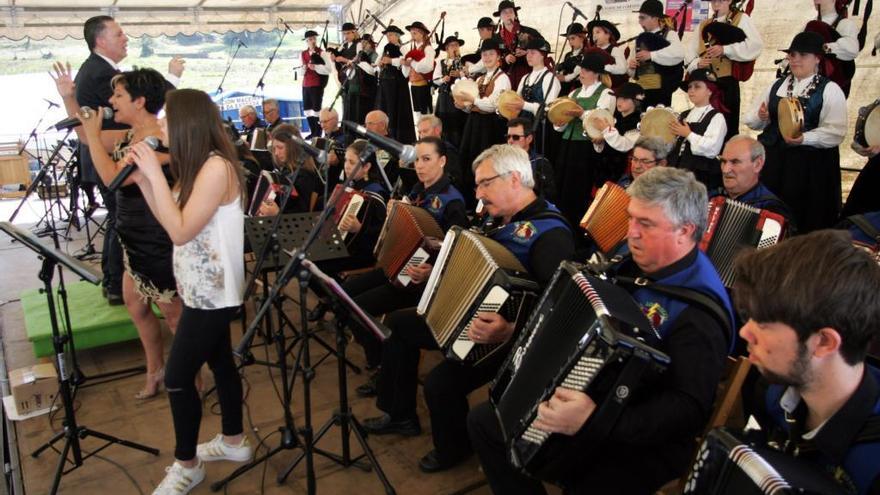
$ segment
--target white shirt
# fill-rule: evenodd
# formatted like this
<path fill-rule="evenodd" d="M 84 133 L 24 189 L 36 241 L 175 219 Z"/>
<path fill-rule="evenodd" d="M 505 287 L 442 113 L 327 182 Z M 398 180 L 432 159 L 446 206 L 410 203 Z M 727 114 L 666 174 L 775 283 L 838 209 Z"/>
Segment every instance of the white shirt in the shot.
<path fill-rule="evenodd" d="M 169 72 L 164 76 L 167 81 L 176 87 L 179 86 L 181 78 Z M 118 71 L 122 72 L 124 69 L 122 68 L 115 62 L 109 58 L 97 52 L 93 52 L 107 62 L 113 68 Z"/>
<path fill-rule="evenodd" d="M 764 44 L 762 39 L 752 20 L 747 14 L 743 13 L 737 26 L 745 33 L 746 37 L 744 41 L 724 46 L 724 56 L 731 60 L 739 62 L 748 62 L 756 60 L 763 50 Z M 702 45 L 700 37 L 702 33 L 695 33 L 691 37 L 686 52 L 686 60 L 688 63 L 687 71 L 692 72 L 698 69 L 698 65 L 700 58 L 700 52 Z M 715 21 L 727 23 L 727 16 L 723 16 Z"/>
<path fill-rule="evenodd" d="M 610 55 L 614 58 L 615 62 L 614 64 L 606 64 L 605 69 L 609 74 L 616 75 L 622 75 L 627 74 L 628 68 L 627 61 L 625 55 L 625 45 L 621 45 L 611 49 Z M 607 51 L 608 45 L 599 48 Z"/>
<path fill-rule="evenodd" d="M 544 73 L 542 84 L 543 93 L 546 97 L 544 100 L 547 106 L 557 98 L 561 89 L 561 86 L 552 73 L 545 67 L 534 69 L 527 75 L 520 80 L 517 92 L 522 95 L 524 89 L 527 84 L 536 84 Z M 540 103 L 534 102 L 524 102 L 523 110 L 535 115 L 540 107 Z"/>
<path fill-rule="evenodd" d="M 317 74 L 322 75 L 328 75 L 332 73 L 333 69 L 333 64 L 329 52 L 323 51 L 320 54 L 321 59 L 324 61 L 324 64 L 314 64 L 314 70 Z M 301 68 L 301 74 L 304 78 L 307 67 L 305 66 Z M 309 50 L 306 51 L 311 55 L 315 51 Z"/>
<path fill-rule="evenodd" d="M 633 129 L 621 135 L 616 127 L 613 125 L 603 131 L 603 138 L 610 147 L 619 152 L 628 152 L 634 148 L 635 144 L 641 136 L 639 129 Z M 601 151 L 601 147 L 596 147 L 597 151 Z"/>
<path fill-rule="evenodd" d="M 580 70 L 579 71 L 579 66 L 575 66 L 572 72 L 564 75 L 565 82 L 570 82 L 578 78 Z M 571 50 L 572 56 L 578 56 L 582 51 L 582 49 Z"/>
<path fill-rule="evenodd" d="M 447 56 L 437 61 L 435 67 L 433 75 L 434 81 L 438 84 L 442 84 L 443 72 L 443 68 L 449 66 L 452 60 Z M 449 82 L 450 86 L 457 80 L 461 78 L 454 78 L 450 77 L 450 81 Z"/>
<path fill-rule="evenodd" d="M 613 114 L 616 108 L 616 98 L 610 89 L 605 86 L 600 82 L 596 82 L 588 87 L 577 88 L 571 92 L 568 96 L 575 99 L 580 98 L 591 98 L 597 91 L 601 91 L 600 96 L 597 102 L 596 108 L 604 108 Z M 554 126 L 554 130 L 562 132 L 567 128 L 568 123 L 560 127 Z M 585 111 L 581 118 L 582 120 L 587 116 L 588 112 Z"/>
<path fill-rule="evenodd" d="M 686 139 L 690 144 L 690 150 L 693 155 L 714 159 L 721 153 L 724 143 L 727 130 L 726 122 L 722 113 L 718 112 L 711 120 L 705 132 L 701 135 L 695 132 L 691 132 Z M 707 104 L 706 106 L 694 107 L 689 113 L 685 120 L 688 124 L 700 122 L 714 108 Z"/>
<path fill-rule="evenodd" d="M 859 52 L 858 34 L 859 28 L 856 22 L 851 18 L 845 18 L 838 23 L 836 30 L 841 36 L 837 41 L 826 44 L 832 54 L 836 55 L 839 60 L 846 61 L 854 60 L 858 56 Z M 831 13 L 821 16 L 821 20 L 830 26 L 837 20 L 838 16 L 836 12 L 832 11 Z"/>
<path fill-rule="evenodd" d="M 495 79 L 492 93 L 482 98 L 477 98 L 474 103 L 477 108 L 483 112 L 488 113 L 495 113 L 497 110 L 497 101 L 502 91 L 511 89 L 511 82 L 508 76 L 498 67 L 485 75 L 484 81 L 490 80 L 496 73 L 500 73 Z"/>
<path fill-rule="evenodd" d="M 833 148 L 838 146 L 843 142 L 848 127 L 846 99 L 843 92 L 836 83 L 829 81 L 823 92 L 823 106 L 820 112 L 820 118 L 818 128 L 803 133 L 803 145 L 821 148 Z M 763 130 L 770 122 L 762 121 L 758 116 L 758 112 L 762 104 L 769 104 L 770 92 L 775 81 L 773 82 L 752 103 L 747 112 L 743 114 L 743 122 L 750 128 L 754 130 Z M 798 97 L 804 96 L 813 78 L 811 76 L 796 82 L 792 95 Z M 777 92 L 777 96 L 786 97 L 788 85 L 792 76 L 790 75 L 783 81 Z"/>

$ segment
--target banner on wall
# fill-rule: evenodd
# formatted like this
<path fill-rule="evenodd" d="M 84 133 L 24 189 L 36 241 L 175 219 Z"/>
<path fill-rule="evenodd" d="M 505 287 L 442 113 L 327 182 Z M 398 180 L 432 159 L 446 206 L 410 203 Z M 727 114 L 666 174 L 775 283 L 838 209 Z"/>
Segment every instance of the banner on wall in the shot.
<path fill-rule="evenodd" d="M 701 22 L 710 16 L 710 2 L 704 1 L 672 0 L 666 0 L 666 14 L 671 17 L 678 23 L 679 12 L 685 3 L 690 3 L 687 9 L 687 13 L 685 31 L 692 31 L 698 28 Z"/>
<path fill-rule="evenodd" d="M 599 0 L 603 6 L 602 13 L 631 13 L 638 10 L 641 5 L 643 0 Z"/>

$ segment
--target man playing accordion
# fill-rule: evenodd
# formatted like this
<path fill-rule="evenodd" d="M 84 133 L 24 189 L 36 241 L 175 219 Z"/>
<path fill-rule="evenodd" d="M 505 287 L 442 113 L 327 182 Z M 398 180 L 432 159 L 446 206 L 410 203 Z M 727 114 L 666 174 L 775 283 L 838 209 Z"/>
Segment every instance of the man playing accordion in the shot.
<path fill-rule="evenodd" d="M 619 274 L 647 281 L 647 285 L 625 286 L 659 333 L 663 350 L 672 360 L 659 381 L 631 401 L 608 431 L 599 432 L 589 427 L 589 419 L 598 406 L 587 394 L 559 387 L 551 398 L 538 407 L 538 419 L 533 425 L 540 430 L 573 437 L 577 452 L 570 452 L 575 458 L 590 452 L 598 454 L 589 462 L 577 464 L 559 480 L 567 493 L 652 493 L 665 483 L 685 473 L 691 460 L 695 439 L 709 418 L 715 393 L 732 340 L 733 318 L 730 302 L 718 276 L 708 259 L 696 246 L 706 226 L 706 190 L 689 171 L 658 166 L 641 175 L 628 189 L 630 195 L 628 243 L 633 258 L 617 269 Z M 486 403 L 472 410 L 468 418 L 468 429 L 473 443 L 494 494 L 544 494 L 543 483 L 522 473 L 510 463 L 497 418 L 490 405 Z M 694 290 L 704 296 L 714 309 L 669 296 L 652 288 L 651 284 Z M 607 440 L 596 442 L 593 434 L 601 435 Z"/>

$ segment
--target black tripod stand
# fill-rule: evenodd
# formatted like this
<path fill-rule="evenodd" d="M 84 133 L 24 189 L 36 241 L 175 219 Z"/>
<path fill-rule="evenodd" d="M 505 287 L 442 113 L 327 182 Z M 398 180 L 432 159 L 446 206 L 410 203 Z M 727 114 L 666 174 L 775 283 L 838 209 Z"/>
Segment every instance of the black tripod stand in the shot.
<path fill-rule="evenodd" d="M 355 466 L 367 472 L 374 468 L 388 495 L 392 495 L 396 493 L 383 471 L 366 440 L 366 433 L 352 412 L 348 402 L 347 375 L 343 359 L 338 359 L 337 371 L 338 373 L 339 407 L 314 436 L 313 442 L 317 443 L 334 426 L 340 427 L 342 440 L 341 455 L 333 453 L 314 447 L 312 451 L 345 467 Z M 321 284 L 331 300 L 331 306 L 336 317 L 335 325 L 336 331 L 337 353 L 344 358 L 348 339 L 344 330 L 349 321 L 357 319 L 361 325 L 372 330 L 382 341 L 386 337 L 377 327 L 370 317 L 347 295 L 337 282 L 320 271 L 316 265 L 307 260 L 303 264 Z M 353 432 L 364 453 L 352 459 L 350 449 L 350 436 Z M 302 460 L 307 453 L 303 452 L 285 470 L 278 478 L 279 483 L 283 482 L 292 471 Z"/>
<path fill-rule="evenodd" d="M 62 476 L 69 473 L 83 465 L 83 461 L 114 444 L 120 445 L 152 454 L 158 456 L 159 450 L 93 430 L 77 424 L 73 404 L 70 375 L 66 364 L 65 351 L 67 336 L 60 334 L 54 299 L 52 281 L 55 267 L 59 265 L 66 267 L 90 283 L 97 285 L 99 278 L 78 261 L 57 250 L 46 247 L 33 235 L 6 222 L 0 222 L 0 229 L 37 253 L 43 260 L 39 278 L 43 281 L 52 332 L 61 399 L 65 414 L 63 430 L 54 435 L 49 441 L 31 454 L 35 458 L 60 440 L 64 439 L 50 494 L 55 494 L 58 490 Z M 84 455 L 79 441 L 91 436 L 107 442 L 103 445 Z M 65 469 L 68 463 L 73 464 L 69 469 Z M 72 452 L 72 459 L 67 458 Z"/>

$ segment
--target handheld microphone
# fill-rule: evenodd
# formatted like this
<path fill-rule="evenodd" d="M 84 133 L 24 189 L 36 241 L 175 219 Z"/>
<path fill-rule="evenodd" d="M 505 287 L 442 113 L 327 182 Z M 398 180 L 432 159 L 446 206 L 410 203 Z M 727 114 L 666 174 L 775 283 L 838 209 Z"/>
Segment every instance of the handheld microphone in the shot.
<path fill-rule="evenodd" d="M 416 161 L 416 149 L 411 145 L 405 145 L 393 139 L 380 135 L 368 130 L 363 126 L 350 121 L 342 121 L 343 125 L 372 143 L 381 148 L 392 153 L 398 157 L 400 164 L 408 164 Z"/>
<path fill-rule="evenodd" d="M 115 192 L 134 171 L 137 166 L 135 163 L 131 163 L 124 166 L 109 185 L 108 188 L 111 192 Z M 156 150 L 159 145 L 159 139 L 153 136 L 148 136 L 143 140 L 151 149 Z"/>
<path fill-rule="evenodd" d="M 81 125 L 83 123 L 76 117 L 71 117 L 60 121 L 53 125 L 56 130 L 67 130 Z M 103 119 L 105 120 L 112 119 L 114 114 L 113 109 L 108 107 L 103 107 Z M 95 111 L 88 108 L 89 107 L 84 107 L 84 109 L 92 112 Z"/>
<path fill-rule="evenodd" d="M 574 12 L 576 16 L 580 16 L 581 17 L 585 20 L 589 21 L 589 19 L 580 9 L 575 6 L 569 1 L 565 2 Z"/>
<path fill-rule="evenodd" d="M 298 136 L 290 135 L 290 139 L 297 144 L 320 165 L 327 163 L 327 152 L 314 146 Z"/>

